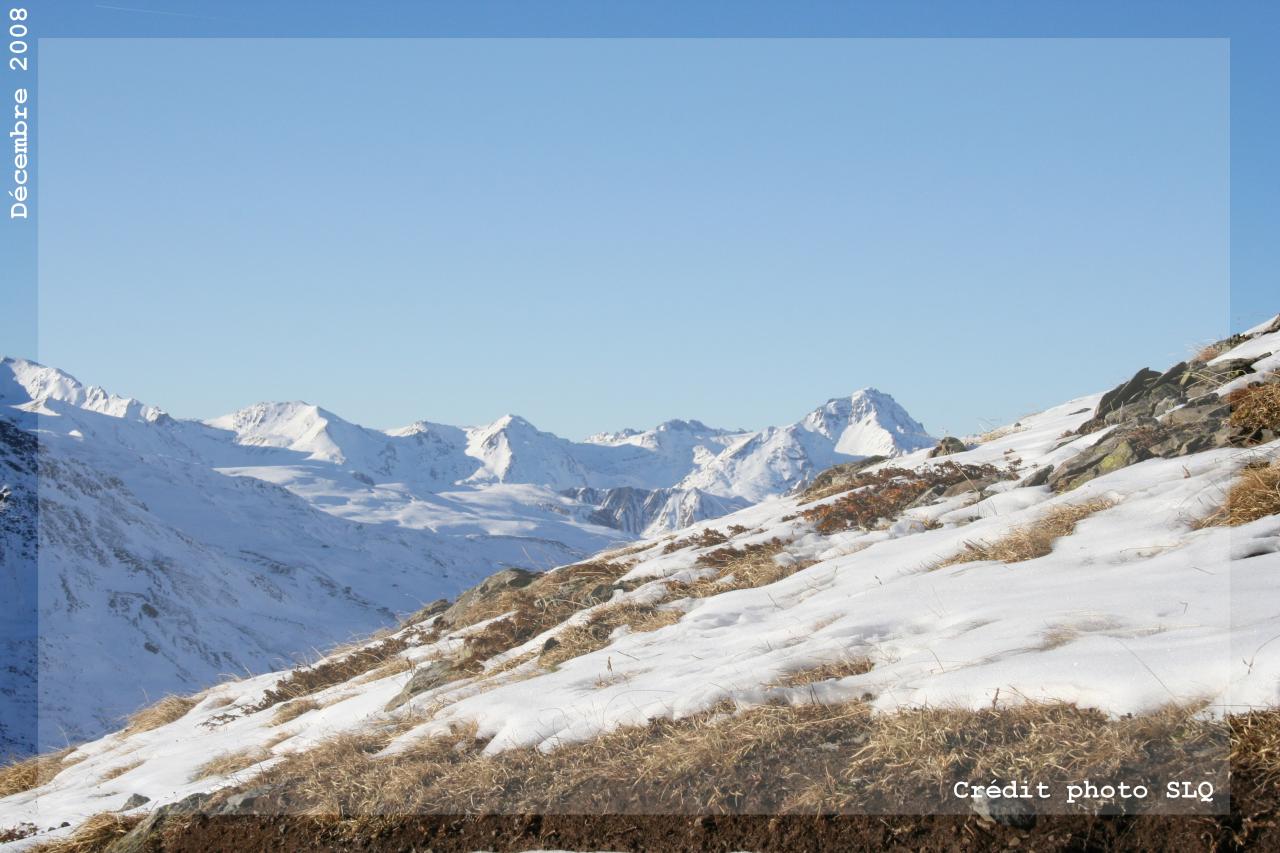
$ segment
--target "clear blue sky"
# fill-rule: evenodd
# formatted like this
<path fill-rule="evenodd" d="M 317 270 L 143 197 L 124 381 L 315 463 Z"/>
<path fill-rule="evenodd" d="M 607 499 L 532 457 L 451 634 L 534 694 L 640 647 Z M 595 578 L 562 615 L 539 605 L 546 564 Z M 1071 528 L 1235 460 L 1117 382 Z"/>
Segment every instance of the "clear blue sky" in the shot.
<path fill-rule="evenodd" d="M 472 424 L 511 410 L 569 437 L 680 416 L 749 428 L 793 420 L 824 398 L 870 384 L 892 393 L 934 432 L 962 432 L 1113 383 L 1141 365 L 1165 366 L 1191 346 L 1274 312 L 1266 282 L 1229 292 L 1231 54 L 1226 39 L 1168 40 L 168 40 L 56 40 L 40 44 L 40 358 L 98 384 L 159 404 L 179 416 L 211 416 L 260 399 L 304 398 L 374 427 L 421 418 Z M 191 35 L 218 26 L 197 20 L 152 33 L 158 14 L 111 21 L 99 31 Z"/>

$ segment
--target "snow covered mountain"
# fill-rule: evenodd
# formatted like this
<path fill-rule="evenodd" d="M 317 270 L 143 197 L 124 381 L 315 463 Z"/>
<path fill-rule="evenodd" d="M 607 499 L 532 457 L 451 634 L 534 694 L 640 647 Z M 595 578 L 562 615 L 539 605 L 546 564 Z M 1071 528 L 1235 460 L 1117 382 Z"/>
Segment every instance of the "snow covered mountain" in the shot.
<path fill-rule="evenodd" d="M 724 497 L 741 497 L 752 503 L 808 482 L 818 471 L 847 460 L 871 456 L 890 457 L 936 445 L 936 441 L 889 395 L 868 387 L 847 398 L 833 399 L 806 415 L 800 422 L 743 436 L 719 455 L 686 477 L 680 486 Z"/>
<path fill-rule="evenodd" d="M 972 782 L 972 765 L 932 746 L 938 713 L 970 728 L 964 738 L 1004 738 L 1010 765 L 991 764 L 997 779 L 1011 778 L 1058 739 L 1069 737 L 1067 779 L 1141 772 L 1153 755 L 1167 753 L 1177 774 L 1215 749 L 1186 735 L 1193 721 L 1276 707 L 1280 682 L 1280 506 L 1275 489 L 1280 475 L 1280 316 L 1163 372 L 1143 369 L 1110 391 L 1069 400 L 990 433 L 940 459 L 923 449 L 885 463 L 834 469 L 804 493 L 792 493 L 531 578 L 515 572 L 489 579 L 448 607 L 399 626 L 371 645 L 332 652 L 335 678 L 306 680 L 315 670 L 285 670 L 222 683 L 177 703 L 148 726 L 119 732 L 49 757 L 50 769 L 0 801 L 0 826 L 29 827 L 17 846 L 66 837 L 92 815 L 109 810 L 136 821 L 170 803 L 316 814 L 407 814 L 399 799 L 445 779 L 486 780 L 455 794 L 466 809 L 502 814 L 530 774 L 572 771 L 571 794 L 616 780 L 617 747 L 649 752 L 664 744 L 704 763 L 670 774 L 677 781 L 727 773 L 718 744 L 776 763 L 799 737 L 801 757 L 837 752 L 815 775 L 776 773 L 766 783 L 826 791 L 850 762 L 881 754 L 885 774 L 925 753 L 909 770 L 924 796 L 950 796 L 950 772 Z M 77 464 L 75 439 L 46 419 L 55 451 L 40 450 L 56 505 L 54 530 L 85 548 L 146 555 L 184 508 L 157 506 L 148 482 L 185 476 L 213 497 L 200 511 L 268 515 L 298 542 L 287 572 L 265 574 L 278 585 L 337 571 L 312 549 L 364 547 L 290 493 L 243 477 L 187 471 L 175 456 L 125 485 Z M 739 464 L 743 472 L 802 470 L 800 451 L 836 453 L 847 436 L 875 435 L 853 401 L 834 401 L 797 426 L 732 439 L 715 459 L 769 459 L 773 447 L 794 467 Z M 225 607 L 238 566 L 222 562 L 192 578 L 184 566 L 126 565 L 118 585 L 179 575 L 201 606 Z M 124 593 L 83 601 L 107 623 L 119 611 L 147 626 L 171 617 Z M 1075 722 L 1084 712 L 1104 726 L 1116 721 L 1135 750 L 1121 763 Z M 109 429 L 108 418 L 47 404 L 81 431 Z M 611 507 L 621 519 L 642 502 L 640 487 L 617 487 Z M 103 577 L 113 556 L 90 553 L 78 571 Z M 604 749 L 576 752 L 566 766 L 542 759 L 610 737 Z M 750 713 L 788 716 L 784 739 Z M 164 544 L 194 561 L 205 539 Z M 1049 736 L 1028 732 L 1025 713 L 1046 715 Z M 164 420 L 140 408 L 110 403 L 154 427 Z M 31 439 L 25 427 L 10 436 L 18 462 Z M 87 515 L 98 501 L 129 523 Z M 140 821 L 134 841 L 161 832 L 163 824 Z M 641 439 L 630 432 L 593 441 L 606 447 Z M 265 530 L 249 533 L 258 549 L 278 547 Z M 847 790 L 860 797 L 870 776 L 858 770 Z M 83 611 L 53 592 L 66 621 Z M 83 589 L 93 581 L 68 568 L 60 573 Z M 828 719 L 857 720 L 847 730 L 823 727 Z M 250 625 L 275 608 L 265 606 L 242 620 Z M 306 605 L 325 607 L 324 595 L 313 589 Z M 718 807 L 727 788 L 707 785 Z M 307 615 L 317 629 L 332 610 Z M 386 561 L 403 553 L 383 540 Z M 239 790 L 239 803 L 217 795 Z"/>
<path fill-rule="evenodd" d="M 18 614 L 39 611 L 39 638 L 31 620 L 8 620 L 0 641 L 16 666 L 0 683 L 5 720 L 30 719 L 33 704 L 40 706 L 40 744 L 97 735 L 150 697 L 205 686 L 226 673 L 269 669 L 308 651 L 378 627 L 432 599 L 452 595 L 503 566 L 543 570 L 648 532 L 670 530 L 736 510 L 766 495 L 789 490 L 829 463 L 871 453 L 908 451 L 933 443 L 888 396 L 868 391 L 826 405 L 791 427 L 759 433 L 728 432 L 685 420 L 574 442 L 546 433 L 514 415 L 471 429 L 421 421 L 389 432 L 362 427 L 308 402 L 261 403 L 206 422 L 175 419 L 160 409 L 78 381 L 64 372 L 24 360 L 0 361 L 0 553 L 4 559 L 3 589 Z M 30 734 L 0 727 L 0 752 L 31 748 Z M 20 685 L 40 660 L 39 695 Z"/>

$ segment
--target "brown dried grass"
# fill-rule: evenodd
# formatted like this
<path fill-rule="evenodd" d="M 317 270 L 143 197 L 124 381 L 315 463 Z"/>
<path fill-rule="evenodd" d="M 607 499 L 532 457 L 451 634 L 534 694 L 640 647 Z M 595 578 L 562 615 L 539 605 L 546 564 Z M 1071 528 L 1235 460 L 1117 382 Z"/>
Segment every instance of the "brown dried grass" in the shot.
<path fill-rule="evenodd" d="M 315 665 L 298 667 L 279 680 L 264 693 L 263 699 L 249 709 L 251 712 L 265 710 L 278 704 L 312 694 L 329 687 L 347 682 L 357 677 L 388 664 L 409 646 L 409 641 L 401 636 L 373 642 L 368 646 L 343 647 L 350 650 L 337 656 L 331 655 L 322 662 Z"/>
<path fill-rule="evenodd" d="M 29 757 L 0 766 L 0 797 L 6 797 L 38 787 L 50 781 L 63 769 L 73 763 L 65 760 L 73 751 L 74 747 L 68 747 L 58 751 Z"/>
<path fill-rule="evenodd" d="M 864 657 L 846 657 L 787 674 L 772 682 L 770 686 L 795 688 L 864 674 L 874 669 L 874 664 L 870 658 Z"/>
<path fill-rule="evenodd" d="M 606 647 L 610 644 L 610 637 L 619 628 L 625 625 L 634 633 L 646 633 L 674 624 L 680 619 L 682 612 L 631 603 L 622 603 L 603 607 L 593 612 L 584 623 L 573 625 L 555 635 L 553 644 L 544 650 L 539 658 L 540 664 L 550 667 L 556 666 L 563 662 Z"/>
<path fill-rule="evenodd" d="M 1231 407 L 1229 420 L 1232 425 L 1250 430 L 1265 429 L 1280 431 L 1280 373 L 1272 372 L 1266 376 L 1263 384 L 1253 384 L 1230 392 L 1225 398 Z"/>
<path fill-rule="evenodd" d="M 1010 469 L 1001 469 L 991 465 L 964 465 L 949 461 L 912 470 L 890 467 L 858 474 L 841 484 L 844 494 L 836 500 L 803 510 L 800 515 L 814 523 L 818 532 L 825 535 L 854 528 L 871 529 L 878 523 L 895 519 L 907 508 L 931 490 L 948 488 L 966 482 L 972 483 L 995 477 L 1010 479 L 1017 475 Z M 805 499 L 814 499 L 806 492 Z"/>
<path fill-rule="evenodd" d="M 723 532 L 714 528 L 708 528 L 692 536 L 682 539 L 677 539 L 670 542 L 663 548 L 662 553 L 668 554 L 688 548 L 698 548 L 713 547 L 727 542 L 729 537 Z"/>
<path fill-rule="evenodd" d="M 1216 526 L 1238 526 L 1268 516 L 1280 513 L 1280 461 L 1269 464 L 1243 468 L 1229 489 L 1223 506 L 1195 524 L 1197 528 Z"/>
<path fill-rule="evenodd" d="M 247 769 L 272 757 L 272 747 L 289 737 L 286 733 L 275 736 L 262 744 L 258 744 L 219 754 L 198 767 L 191 777 L 191 781 L 217 776 L 226 776 Z"/>
<path fill-rule="evenodd" d="M 606 562 L 587 562 L 564 567 L 541 575 L 525 587 L 508 591 L 481 602 L 466 612 L 459 621 L 458 628 L 501 616 L 465 638 L 461 664 L 465 671 L 480 672 L 484 662 L 517 646 L 555 627 L 581 610 L 599 603 L 599 590 L 614 584 L 628 568 L 625 564 Z"/>
<path fill-rule="evenodd" d="M 174 695 L 168 695 L 156 702 L 128 716 L 127 723 L 123 733 L 127 736 L 155 729 L 175 721 L 186 715 L 199 701 L 194 697 Z"/>
<path fill-rule="evenodd" d="M 715 574 L 705 576 L 693 581 L 669 583 L 668 588 L 673 597 L 705 598 L 735 590 L 765 586 L 783 579 L 812 564 L 796 562 L 789 565 L 779 564 L 775 558 L 783 551 L 786 544 L 776 537 L 768 541 L 739 548 L 721 548 L 703 555 L 696 561 L 699 566 L 717 569 Z"/>
<path fill-rule="evenodd" d="M 109 769 L 102 774 L 99 781 L 104 782 L 114 779 L 140 766 L 144 763 L 141 759 L 125 763 Z"/>
<path fill-rule="evenodd" d="M 67 838 L 41 844 L 31 849 L 35 853 L 97 853 L 105 849 L 113 842 L 125 835 L 143 819 L 140 815 L 121 815 L 108 812 L 103 812 L 89 817 Z"/>
<path fill-rule="evenodd" d="M 299 698 L 283 704 L 278 707 L 272 717 L 270 725 L 277 726 L 287 723 L 311 711 L 320 709 L 322 706 L 314 700 L 309 698 Z"/>
<path fill-rule="evenodd" d="M 1206 344 L 1199 344 L 1195 345 L 1195 352 L 1191 359 L 1193 363 L 1205 364 L 1228 350 L 1236 345 L 1230 339 L 1227 339 Z"/>
<path fill-rule="evenodd" d="M 371 758 L 386 742 L 377 735 L 344 735 L 281 761 L 248 784 L 278 786 L 293 805 L 311 814 L 372 818 L 417 813 L 595 814 L 600 813 L 708 814 L 723 813 L 831 813 L 843 811 L 967 807 L 950 796 L 950 784 L 957 780 L 1040 779 L 1063 791 L 1063 782 L 1115 777 L 1161 790 L 1160 778 L 1212 778 L 1225 782 L 1228 730 L 1199 716 L 1197 707 L 1171 707 L 1152 714 L 1115 719 L 1067 704 L 1028 704 L 982 710 L 923 708 L 873 716 L 865 703 L 768 705 L 737 712 L 728 704 L 680 720 L 658 719 L 545 751 L 530 748 L 485 755 L 472 727 L 418 743 L 392 757 Z M 1248 733 L 1256 761 L 1259 749 L 1269 749 L 1273 766 L 1279 741 L 1275 714 Z"/>
<path fill-rule="evenodd" d="M 988 560 L 1012 563 L 1034 559 L 1051 553 L 1054 542 L 1059 538 L 1070 535 L 1081 520 L 1114 505 L 1114 500 L 1096 499 L 1087 502 L 1061 505 L 1051 509 L 1034 522 L 1014 530 L 992 542 L 966 542 L 962 552 L 932 567 L 940 568 L 961 563 Z"/>
<path fill-rule="evenodd" d="M 390 658 L 383 664 L 358 677 L 354 683 L 361 684 L 372 682 L 403 673 L 414 669 L 414 663 L 403 655 L 397 654 Z"/>

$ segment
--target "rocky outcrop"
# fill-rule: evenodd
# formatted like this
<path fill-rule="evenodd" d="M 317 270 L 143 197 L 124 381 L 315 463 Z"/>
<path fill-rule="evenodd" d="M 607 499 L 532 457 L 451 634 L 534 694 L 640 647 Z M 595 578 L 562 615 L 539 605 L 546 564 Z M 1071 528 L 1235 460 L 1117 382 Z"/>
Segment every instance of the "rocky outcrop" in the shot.
<path fill-rule="evenodd" d="M 1212 364 L 1182 362 L 1161 374 L 1146 368 L 1102 396 L 1094 415 L 1075 431 L 1082 436 L 1110 427 L 1112 431 L 1092 447 L 1048 473 L 1044 481 L 1057 492 L 1067 491 L 1100 476 L 1150 458 L 1170 458 L 1227 446 L 1246 446 L 1276 437 L 1231 423 L 1231 404 L 1212 390 L 1231 380 L 1255 372 L 1252 365 L 1265 355 L 1245 359 L 1230 359 Z"/>
<path fill-rule="evenodd" d="M 480 602 L 492 598 L 501 593 L 521 589 L 532 583 L 542 573 L 516 568 L 509 568 L 491 575 L 482 582 L 462 593 L 454 603 L 440 613 L 439 624 L 445 627 L 453 627 L 459 624 L 462 616 L 470 611 Z"/>
<path fill-rule="evenodd" d="M 384 708 L 385 711 L 391 711 L 401 706 L 417 695 L 456 679 L 462 674 L 457 668 L 453 660 L 440 659 L 416 670 L 410 679 L 398 694 L 390 700 Z"/>
<path fill-rule="evenodd" d="M 723 516 L 749 505 L 745 499 L 713 495 L 696 488 L 689 489 L 679 488 L 645 489 L 627 486 L 601 489 L 585 487 L 565 490 L 560 493 L 596 508 L 585 520 L 592 523 L 637 535 L 653 534 L 682 528 L 699 521 Z"/>
<path fill-rule="evenodd" d="M 931 450 L 929 454 L 929 458 L 934 458 L 964 452 L 967 448 L 963 441 L 955 437 L 947 436 L 941 439 L 936 447 Z"/>
<path fill-rule="evenodd" d="M 1093 416 L 1076 430 L 1077 435 L 1085 435 L 1107 427 L 1122 424 L 1142 417 L 1157 418 L 1182 404 L 1202 398 L 1224 383 L 1243 375 L 1254 372 L 1251 364 L 1258 359 L 1234 359 L 1210 365 L 1196 362 L 1182 362 L 1162 373 L 1144 367 L 1130 379 L 1103 395 Z"/>

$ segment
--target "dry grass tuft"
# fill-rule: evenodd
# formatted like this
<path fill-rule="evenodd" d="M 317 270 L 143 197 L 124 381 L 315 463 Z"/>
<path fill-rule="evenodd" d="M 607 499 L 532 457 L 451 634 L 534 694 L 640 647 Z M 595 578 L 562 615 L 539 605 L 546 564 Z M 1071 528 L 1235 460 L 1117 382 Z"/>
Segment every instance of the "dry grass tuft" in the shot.
<path fill-rule="evenodd" d="M 713 547 L 727 542 L 729 537 L 721 531 L 713 528 L 708 528 L 697 534 L 684 539 L 673 540 L 664 547 L 662 553 L 668 554 L 688 548 L 698 548 Z"/>
<path fill-rule="evenodd" d="M 825 535 L 853 528 L 872 529 L 878 522 L 892 520 L 917 501 L 931 493 L 940 496 L 945 490 L 967 483 L 976 490 L 979 485 L 997 479 L 1011 479 L 1017 475 L 1010 469 L 1001 469 L 991 465 L 964 465 L 953 462 L 944 462 L 912 470 L 892 467 L 857 474 L 841 484 L 846 491 L 841 497 L 831 502 L 803 510 L 800 515 L 814 523 L 818 532 Z"/>
<path fill-rule="evenodd" d="M 282 734 L 271 738 L 267 742 L 220 754 L 199 766 L 191 777 L 191 781 L 210 777 L 230 775 L 249 768 L 272 757 L 272 747 L 288 737 L 288 735 Z"/>
<path fill-rule="evenodd" d="M 505 673 L 518 667 L 538 657 L 538 652 L 531 650 L 515 656 L 488 670 L 483 674 L 487 677 L 493 677 Z"/>
<path fill-rule="evenodd" d="M 389 658 L 386 662 L 356 679 L 354 683 L 361 684 L 372 682 L 403 673 L 412 670 L 414 666 L 412 660 L 402 655 L 398 654 Z"/>
<path fill-rule="evenodd" d="M 1280 513 L 1280 461 L 1273 464 L 1244 468 L 1228 490 L 1224 505 L 1212 514 L 1196 523 L 1197 529 L 1212 526 L 1238 526 L 1268 516 Z"/>
<path fill-rule="evenodd" d="M 1230 423 L 1238 427 L 1251 430 L 1267 429 L 1280 432 L 1280 373 L 1272 372 L 1266 376 L 1263 383 L 1250 385 L 1231 392 L 1226 396 L 1226 400 L 1231 406 Z"/>
<path fill-rule="evenodd" d="M 73 763 L 65 760 L 72 751 L 73 747 L 68 747 L 56 752 L 34 756 L 0 766 L 0 797 L 6 797 L 38 787 L 50 781 L 63 769 Z"/>
<path fill-rule="evenodd" d="M 796 688 L 863 674 L 874 669 L 874 663 L 868 657 L 858 657 L 854 658 L 844 658 L 784 675 L 768 686 Z"/>
<path fill-rule="evenodd" d="M 716 569 L 716 573 L 693 581 L 670 583 L 667 588 L 674 597 L 705 598 L 734 590 L 765 586 L 783 579 L 812 564 L 796 562 L 784 566 L 775 559 L 786 544 L 776 537 L 768 541 L 739 548 L 721 548 L 703 555 L 697 561 L 698 565 Z"/>
<path fill-rule="evenodd" d="M 336 657 L 332 655 L 323 662 L 316 665 L 296 668 L 265 692 L 262 700 L 250 708 L 250 711 L 262 711 L 281 703 L 317 692 L 328 687 L 343 683 L 393 662 L 410 645 L 406 639 L 397 637 L 374 642 L 370 645 L 357 647 Z"/>
<path fill-rule="evenodd" d="M 402 777 L 394 779 L 384 774 L 390 767 L 391 762 L 374 761 L 370 757 L 385 748 L 394 736 L 402 732 L 400 728 L 392 727 L 379 731 L 349 732 L 336 735 L 303 752 L 290 754 L 251 780 L 253 785 L 287 784 L 292 801 L 290 808 L 300 807 L 305 814 L 350 816 L 356 814 L 374 814 L 373 806 L 380 799 L 402 795 L 392 787 L 406 784 Z M 351 811 L 351 805 L 354 801 L 363 804 L 366 810 L 359 812 Z"/>
<path fill-rule="evenodd" d="M 98 853 L 126 834 L 142 820 L 142 816 L 126 816 L 105 812 L 88 817 L 69 837 L 38 845 L 32 849 L 33 853 Z"/>
<path fill-rule="evenodd" d="M 322 706 L 314 700 L 309 698 L 299 698 L 286 703 L 278 707 L 273 715 L 270 726 L 278 726 L 291 721 L 311 711 L 320 709 Z"/>
<path fill-rule="evenodd" d="M 676 623 L 683 614 L 678 611 L 658 609 L 652 606 L 624 603 L 606 606 L 595 611 L 586 622 L 571 626 L 555 635 L 539 657 L 540 664 L 550 667 L 608 646 L 611 635 L 623 624 L 636 633 L 650 632 Z"/>
<path fill-rule="evenodd" d="M 102 774 L 99 781 L 104 782 L 117 778 L 140 766 L 144 763 L 142 760 L 136 760 L 111 768 Z"/>
<path fill-rule="evenodd" d="M 588 562 L 564 567 L 541 575 L 524 587 L 493 596 L 465 614 L 464 623 L 469 624 L 507 614 L 465 638 L 461 666 L 465 671 L 480 672 L 484 662 L 553 628 L 579 611 L 607 600 L 613 593 L 614 585 L 628 568 L 625 564 Z"/>
<path fill-rule="evenodd" d="M 991 560 L 1012 563 L 1034 559 L 1050 554 L 1055 540 L 1073 533 L 1079 521 L 1114 505 L 1113 500 L 1097 499 L 1091 501 L 1054 507 L 1033 523 L 1014 530 L 991 543 L 967 542 L 963 551 L 933 567 L 938 568 L 968 562 Z"/>
<path fill-rule="evenodd" d="M 1231 338 L 1207 344 L 1196 345 L 1196 349 L 1191 361 L 1194 363 L 1204 364 L 1208 362 L 1235 346 Z"/>
<path fill-rule="evenodd" d="M 168 695 L 153 704 L 134 713 L 127 718 L 127 725 L 123 732 L 125 736 L 152 730 L 177 720 L 184 716 L 198 703 L 194 697 Z"/>

